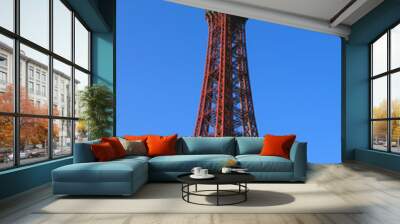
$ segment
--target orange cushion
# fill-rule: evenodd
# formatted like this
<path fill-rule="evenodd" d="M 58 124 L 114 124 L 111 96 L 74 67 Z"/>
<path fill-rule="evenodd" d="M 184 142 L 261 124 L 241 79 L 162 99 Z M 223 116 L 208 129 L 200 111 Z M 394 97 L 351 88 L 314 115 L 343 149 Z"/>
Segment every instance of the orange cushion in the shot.
<path fill-rule="evenodd" d="M 107 142 L 103 142 L 98 144 L 93 144 L 91 145 L 91 149 L 97 161 L 101 161 L 99 162 L 105 161 L 109 161 L 117 158 L 117 157 L 113 148 L 111 144 Z"/>
<path fill-rule="evenodd" d="M 110 144 L 114 150 L 115 154 L 118 158 L 125 157 L 126 155 L 126 151 L 121 143 L 117 137 L 103 137 L 101 140 L 101 142 L 106 142 L 110 143 Z"/>
<path fill-rule="evenodd" d="M 176 155 L 176 148 L 177 134 L 169 136 L 148 136 L 147 140 L 148 152 L 148 156 L 155 157 L 153 156 L 170 155 Z"/>
<path fill-rule="evenodd" d="M 269 135 L 265 135 L 264 138 L 264 142 L 263 147 L 260 153 L 260 155 L 265 156 L 278 156 L 290 159 L 290 151 L 291 147 L 295 140 L 296 136 L 297 135 L 277 136 Z"/>
<path fill-rule="evenodd" d="M 139 136 L 134 136 L 126 135 L 123 137 L 127 140 L 131 141 L 135 141 L 139 140 L 144 142 L 146 141 L 148 136 L 147 135 Z"/>

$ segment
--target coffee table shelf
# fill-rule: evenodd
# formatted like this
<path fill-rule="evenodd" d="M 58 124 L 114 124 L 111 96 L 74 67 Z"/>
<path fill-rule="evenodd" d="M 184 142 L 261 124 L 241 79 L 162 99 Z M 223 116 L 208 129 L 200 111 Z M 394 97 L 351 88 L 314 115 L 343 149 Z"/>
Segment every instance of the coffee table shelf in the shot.
<path fill-rule="evenodd" d="M 194 179 L 190 177 L 191 173 L 187 174 L 184 174 L 177 177 L 178 181 L 182 183 L 181 191 L 183 200 L 189 203 L 201 205 L 214 205 L 218 206 L 239 204 L 240 203 L 247 201 L 247 194 L 249 190 L 247 183 L 251 182 L 255 180 L 254 176 L 250 174 L 246 174 L 232 173 L 228 174 L 216 173 L 214 178 L 210 179 Z M 191 196 L 216 197 L 216 204 L 207 204 L 195 202 L 191 200 Z M 221 198 L 232 197 L 238 197 L 239 195 L 240 199 L 233 202 L 227 203 L 221 202 Z M 211 190 L 198 190 L 198 185 L 215 185 L 216 188 Z M 237 185 L 237 190 L 232 189 L 232 190 L 221 189 L 221 185 Z M 190 186 L 194 186 L 196 190 L 192 191 L 190 190 Z M 206 194 L 210 192 L 214 192 L 216 194 Z"/>

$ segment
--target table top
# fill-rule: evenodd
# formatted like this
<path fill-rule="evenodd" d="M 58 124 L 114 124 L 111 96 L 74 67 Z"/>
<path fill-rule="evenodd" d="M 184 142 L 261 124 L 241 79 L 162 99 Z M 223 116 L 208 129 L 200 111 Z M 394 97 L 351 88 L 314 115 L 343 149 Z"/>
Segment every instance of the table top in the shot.
<path fill-rule="evenodd" d="M 215 177 L 211 179 L 194 179 L 190 177 L 191 173 L 187 173 L 187 174 L 178 175 L 177 180 L 183 183 L 190 184 L 227 184 L 246 183 L 251 182 L 255 180 L 254 176 L 248 173 L 229 173 L 225 174 L 219 173 L 212 173 Z"/>

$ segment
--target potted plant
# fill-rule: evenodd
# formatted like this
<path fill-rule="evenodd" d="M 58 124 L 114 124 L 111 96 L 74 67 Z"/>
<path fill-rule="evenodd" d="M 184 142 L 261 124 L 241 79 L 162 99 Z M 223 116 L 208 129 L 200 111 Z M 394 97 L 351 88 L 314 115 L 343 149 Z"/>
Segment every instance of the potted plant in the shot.
<path fill-rule="evenodd" d="M 113 94 L 107 86 L 96 84 L 89 87 L 87 87 L 80 93 L 79 104 L 82 110 L 81 116 L 82 120 L 77 123 L 79 130 L 83 127 L 87 129 L 87 135 L 90 140 L 97 139 L 103 137 L 110 136 L 112 132 L 109 130 L 112 130 L 113 118 Z"/>

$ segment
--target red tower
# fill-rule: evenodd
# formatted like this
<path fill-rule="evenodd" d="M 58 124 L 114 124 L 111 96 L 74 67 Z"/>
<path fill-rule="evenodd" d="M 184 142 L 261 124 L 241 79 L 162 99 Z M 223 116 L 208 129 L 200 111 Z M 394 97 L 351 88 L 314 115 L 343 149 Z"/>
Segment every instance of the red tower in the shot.
<path fill-rule="evenodd" d="M 245 28 L 246 18 L 239 17 L 210 11 L 206 11 L 206 18 L 209 27 L 208 32 L 208 45 L 204 77 L 198 114 L 194 136 L 258 136 L 251 91 L 249 79 L 246 44 Z"/>

